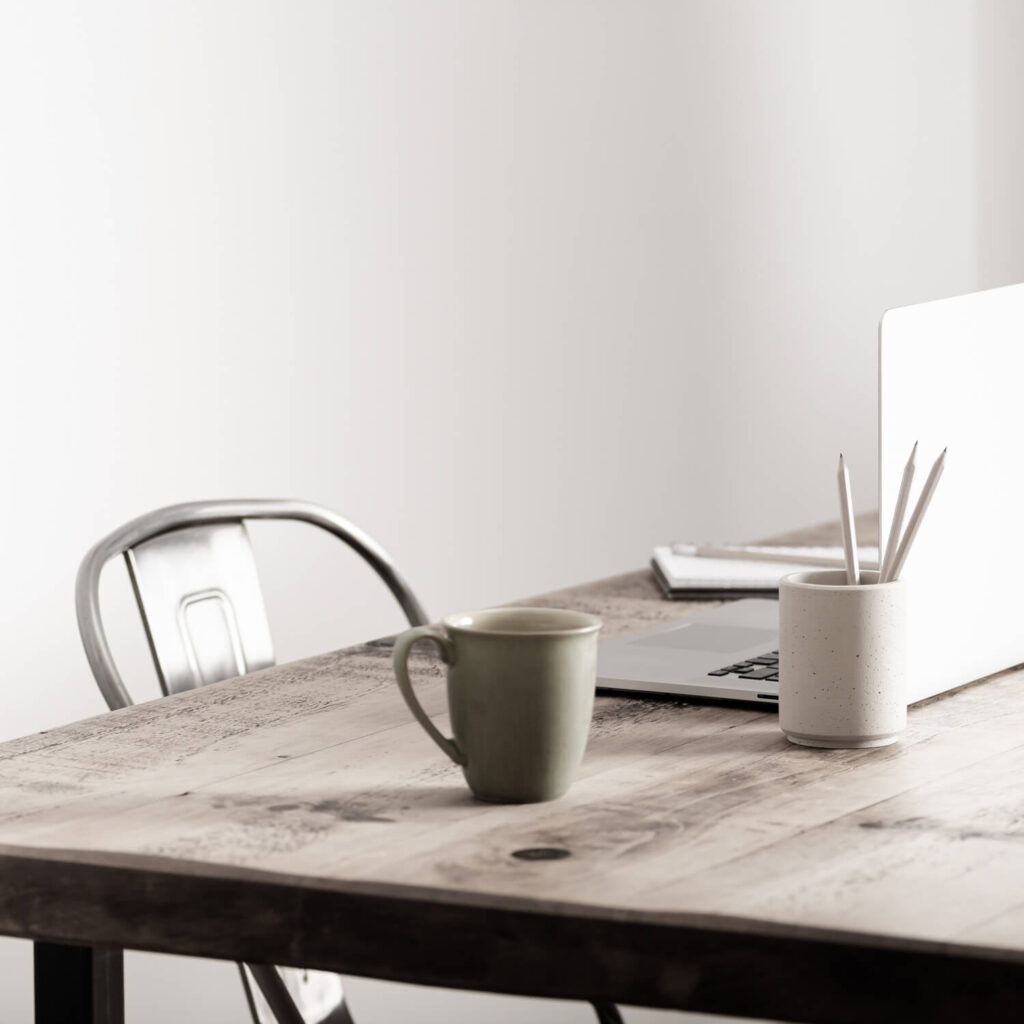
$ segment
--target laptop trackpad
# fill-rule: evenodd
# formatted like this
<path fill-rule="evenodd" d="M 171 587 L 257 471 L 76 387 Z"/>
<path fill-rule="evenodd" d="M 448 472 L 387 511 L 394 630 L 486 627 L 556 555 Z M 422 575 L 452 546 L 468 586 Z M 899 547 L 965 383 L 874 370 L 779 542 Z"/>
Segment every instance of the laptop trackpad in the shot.
<path fill-rule="evenodd" d="M 710 651 L 725 653 L 748 649 L 762 645 L 767 646 L 774 644 L 777 636 L 776 631 L 742 627 L 724 626 L 696 623 L 691 625 L 638 638 L 630 643 L 640 646 Z"/>

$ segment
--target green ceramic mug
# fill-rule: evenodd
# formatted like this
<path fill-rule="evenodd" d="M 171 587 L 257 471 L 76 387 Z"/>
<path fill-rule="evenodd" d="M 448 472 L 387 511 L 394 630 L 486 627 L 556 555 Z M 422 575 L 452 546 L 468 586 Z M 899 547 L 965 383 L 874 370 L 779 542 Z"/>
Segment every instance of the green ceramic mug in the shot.
<path fill-rule="evenodd" d="M 394 652 L 394 666 L 400 690 L 414 716 L 440 748 L 462 768 L 469 787 L 478 799 L 511 804 L 552 800 L 565 794 L 578 772 L 589 733 L 596 682 L 597 635 L 602 621 L 587 613 L 558 609 L 518 607 L 482 610 L 451 615 L 444 620 L 445 634 L 425 626 L 411 629 L 397 637 Z M 421 639 L 434 643 L 448 668 L 448 702 L 454 737 L 446 738 L 430 720 L 414 695 L 407 668 L 408 651 Z"/>

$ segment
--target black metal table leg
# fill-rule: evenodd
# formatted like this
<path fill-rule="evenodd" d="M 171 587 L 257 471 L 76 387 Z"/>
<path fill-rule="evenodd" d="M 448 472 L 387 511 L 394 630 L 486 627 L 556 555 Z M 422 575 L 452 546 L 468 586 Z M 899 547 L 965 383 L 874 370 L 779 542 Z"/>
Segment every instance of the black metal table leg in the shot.
<path fill-rule="evenodd" d="M 34 948 L 35 1024 L 124 1024 L 123 952 L 119 949 L 36 942 Z"/>

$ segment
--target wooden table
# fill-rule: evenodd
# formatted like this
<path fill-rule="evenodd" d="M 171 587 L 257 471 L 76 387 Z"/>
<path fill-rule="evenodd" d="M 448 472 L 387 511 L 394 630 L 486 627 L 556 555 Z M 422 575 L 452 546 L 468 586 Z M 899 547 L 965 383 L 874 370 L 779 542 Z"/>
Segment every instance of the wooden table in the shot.
<path fill-rule="evenodd" d="M 0 745 L 0 933 L 38 940 L 39 997 L 53 1020 L 118 1020 L 121 948 L 293 965 L 437 985 L 834 1024 L 1019 1020 L 1024 1012 L 1024 706 L 1021 671 L 1007 673 L 912 709 L 905 739 L 893 748 L 820 752 L 787 744 L 771 711 L 616 696 L 599 698 L 582 775 L 566 799 L 538 806 L 493 806 L 472 801 L 459 775 L 412 720 L 392 683 L 389 641 L 383 639 Z M 645 570 L 547 596 L 543 604 L 581 608 L 603 617 L 608 635 L 629 633 L 684 614 L 687 606 L 663 601 Z M 427 712 L 445 719 L 443 683 L 439 664 L 424 654 L 416 665 Z M 56 1002 L 49 979 L 53 971 L 77 971 L 78 987 L 63 979 L 69 1003 Z"/>

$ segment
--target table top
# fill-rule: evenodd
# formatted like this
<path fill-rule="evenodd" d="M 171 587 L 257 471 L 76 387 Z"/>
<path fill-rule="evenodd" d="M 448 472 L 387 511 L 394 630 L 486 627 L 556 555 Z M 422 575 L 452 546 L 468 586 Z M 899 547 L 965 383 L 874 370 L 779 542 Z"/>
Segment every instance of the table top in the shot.
<path fill-rule="evenodd" d="M 935 985 L 933 1020 L 951 1020 L 968 1005 L 950 1001 L 955 986 L 1006 994 L 1024 980 L 1024 702 L 1024 673 L 1011 671 L 914 707 L 902 742 L 884 749 L 823 751 L 788 744 L 771 710 L 660 699 L 599 696 L 582 774 L 566 798 L 546 804 L 502 807 L 473 801 L 460 775 L 410 717 L 392 679 L 390 640 L 379 640 L 91 719 L 0 745 L 0 932 L 20 936 L 306 966 L 432 983 L 817 1020 L 897 1019 L 887 986 L 913 975 L 918 1000 Z M 693 606 L 663 600 L 646 570 L 546 595 L 531 602 L 587 610 L 605 620 L 605 635 L 627 634 L 682 616 Z M 442 666 L 425 651 L 411 660 L 422 704 L 443 729 L 447 726 Z M 840 1008 L 828 994 L 857 977 L 860 994 Z M 553 860 L 514 854 L 537 849 L 561 851 Z M 822 540 L 806 532 L 785 539 Z"/>

